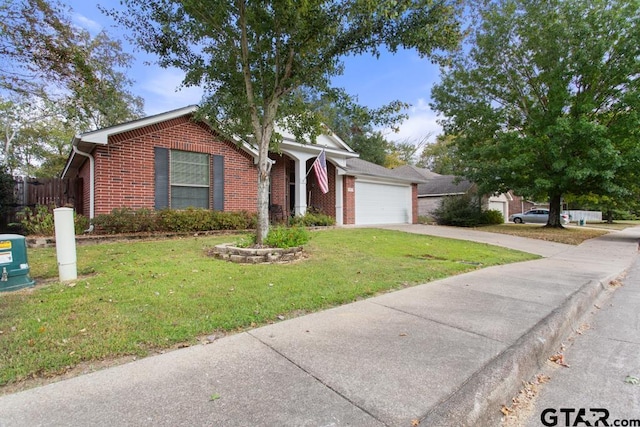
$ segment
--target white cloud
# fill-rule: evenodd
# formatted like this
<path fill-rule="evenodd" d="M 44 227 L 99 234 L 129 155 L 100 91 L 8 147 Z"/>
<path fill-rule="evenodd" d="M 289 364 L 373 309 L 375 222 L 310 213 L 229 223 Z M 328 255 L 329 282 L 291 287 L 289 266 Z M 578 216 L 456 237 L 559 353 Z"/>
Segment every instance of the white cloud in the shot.
<path fill-rule="evenodd" d="M 148 66 L 142 70 L 144 76 L 135 78 L 138 82 L 138 86 L 145 100 L 145 110 L 147 114 L 152 115 L 164 112 L 194 104 L 198 104 L 201 100 L 203 93 L 202 89 L 197 87 L 179 88 L 184 77 L 184 73 L 176 69 L 163 69 L 158 67 Z"/>
<path fill-rule="evenodd" d="M 83 15 L 78 13 L 73 13 L 73 20 L 75 24 L 93 34 L 100 32 L 103 28 L 102 25 L 95 21 L 90 19 Z"/>
<path fill-rule="evenodd" d="M 438 118 L 436 113 L 429 107 L 428 102 L 421 97 L 408 111 L 409 118 L 402 123 L 399 127 L 399 132 L 394 132 L 390 130 L 385 132 L 389 140 L 396 141 L 403 141 L 418 142 L 427 137 L 430 142 L 434 142 L 437 135 L 442 134 L 442 128 L 437 122 Z"/>

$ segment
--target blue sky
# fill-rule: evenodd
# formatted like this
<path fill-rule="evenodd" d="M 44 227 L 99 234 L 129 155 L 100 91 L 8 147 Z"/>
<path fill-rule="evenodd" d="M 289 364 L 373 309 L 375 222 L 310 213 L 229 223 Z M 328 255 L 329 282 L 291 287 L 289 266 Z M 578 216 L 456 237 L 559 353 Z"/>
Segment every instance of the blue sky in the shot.
<path fill-rule="evenodd" d="M 428 106 L 431 88 L 439 77 L 438 67 L 419 57 L 417 53 L 412 51 L 402 51 L 394 55 L 387 53 L 377 59 L 371 56 L 350 57 L 345 60 L 345 73 L 334 80 L 336 86 L 345 88 L 348 94 L 356 97 L 360 103 L 372 108 L 380 107 L 394 100 L 399 100 L 413 105 L 407 112 L 410 117 L 400 127 L 400 133 L 387 133 L 390 140 L 409 140 L 415 142 L 421 140 L 431 133 L 429 140 L 433 141 L 441 131 L 436 121 L 436 115 Z M 177 90 L 183 76 L 180 70 L 163 69 L 156 65 L 147 65 L 144 60 L 153 61 L 153 57 L 143 52 L 133 52 L 131 47 L 124 42 L 125 49 L 134 54 L 136 59 L 130 70 L 130 76 L 135 82 L 132 91 L 145 100 L 145 113 L 151 115 L 192 104 L 197 104 L 201 97 L 201 91 L 195 88 Z M 123 29 L 115 26 L 114 21 L 100 12 L 98 5 L 108 9 L 121 7 L 118 0 L 103 0 L 96 2 L 84 0 L 62 0 L 73 9 L 72 18 L 74 23 L 88 30 L 94 35 L 103 28 L 113 37 L 122 39 Z"/>

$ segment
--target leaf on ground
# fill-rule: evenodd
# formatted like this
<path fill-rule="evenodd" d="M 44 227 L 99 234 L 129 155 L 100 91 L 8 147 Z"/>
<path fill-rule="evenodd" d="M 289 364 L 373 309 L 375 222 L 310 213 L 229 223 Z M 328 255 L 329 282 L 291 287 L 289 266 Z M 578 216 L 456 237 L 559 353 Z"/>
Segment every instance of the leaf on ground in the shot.
<path fill-rule="evenodd" d="M 512 412 L 511 409 L 510 409 L 504 405 L 502 405 L 501 411 L 504 416 L 506 416 L 510 414 Z"/>
<path fill-rule="evenodd" d="M 209 400 L 212 401 L 214 401 L 219 399 L 222 397 L 217 393 L 215 393 L 211 395 Z"/>
<path fill-rule="evenodd" d="M 419 426 L 420 422 L 418 419 L 413 419 L 411 422 L 411 426 L 414 427 L 415 427 Z"/>
<path fill-rule="evenodd" d="M 551 378 L 547 375 L 543 374 L 538 374 L 536 378 L 538 384 L 543 384 L 549 382 Z"/>
<path fill-rule="evenodd" d="M 628 384 L 635 385 L 640 385 L 640 378 L 635 376 L 629 375 L 625 378 L 624 382 Z"/>
<path fill-rule="evenodd" d="M 565 361 L 564 355 L 562 353 L 558 353 L 548 358 L 550 361 L 564 367 L 571 367 Z"/>

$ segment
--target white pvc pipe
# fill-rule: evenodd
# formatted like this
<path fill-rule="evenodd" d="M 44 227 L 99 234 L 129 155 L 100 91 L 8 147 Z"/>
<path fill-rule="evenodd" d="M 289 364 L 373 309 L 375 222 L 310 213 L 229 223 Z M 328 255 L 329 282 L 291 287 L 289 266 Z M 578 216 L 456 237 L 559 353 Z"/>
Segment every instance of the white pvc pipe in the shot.
<path fill-rule="evenodd" d="M 74 209 L 64 207 L 54 209 L 54 219 L 57 257 L 59 272 L 59 278 L 61 282 L 73 281 L 77 279 L 77 268 L 76 249 L 74 219 L 73 215 Z"/>

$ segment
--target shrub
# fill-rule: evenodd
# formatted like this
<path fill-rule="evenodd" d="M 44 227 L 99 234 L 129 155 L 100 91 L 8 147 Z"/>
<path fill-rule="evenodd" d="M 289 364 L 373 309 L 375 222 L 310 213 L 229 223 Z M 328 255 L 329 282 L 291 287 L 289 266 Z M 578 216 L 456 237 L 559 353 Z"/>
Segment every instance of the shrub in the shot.
<path fill-rule="evenodd" d="M 213 225 L 212 229 L 227 230 L 240 230 L 253 229 L 257 227 L 257 215 L 249 213 L 244 211 L 240 212 L 226 212 L 212 211 Z"/>
<path fill-rule="evenodd" d="M 84 233 L 88 229 L 90 225 L 90 221 L 89 218 L 79 214 L 75 214 L 75 210 L 74 213 L 74 225 L 75 233 L 76 235 L 80 235 Z"/>
<path fill-rule="evenodd" d="M 175 232 L 190 232 L 205 231 L 215 229 L 212 211 L 199 208 L 188 208 L 184 210 L 177 210 L 165 209 L 157 213 L 159 225 L 161 230 Z"/>
<path fill-rule="evenodd" d="M 0 216 L 4 215 L 9 211 L 10 207 L 14 205 L 15 202 L 14 197 L 14 180 L 11 174 L 7 172 L 5 167 L 0 167 Z"/>
<path fill-rule="evenodd" d="M 318 226 L 331 226 L 335 225 L 335 219 L 331 216 L 316 212 L 311 212 L 311 211 L 302 216 L 296 216 L 292 218 L 290 222 L 292 226 L 303 226 L 307 227 Z"/>
<path fill-rule="evenodd" d="M 114 208 L 110 214 L 100 214 L 94 218 L 93 223 L 99 230 L 108 234 L 148 232 L 156 231 L 158 229 L 156 216 L 154 212 L 147 209 L 142 209 L 135 211 L 129 208 Z"/>
<path fill-rule="evenodd" d="M 18 214 L 18 218 L 24 230 L 27 235 L 40 235 L 51 236 L 55 233 L 53 212 L 52 207 L 41 205 L 36 205 L 33 209 L 28 207 L 21 210 Z"/>
<path fill-rule="evenodd" d="M 38 235 L 53 236 L 55 233 L 55 223 L 53 210 L 55 206 L 36 205 L 33 209 L 26 207 L 18 215 L 22 228 L 27 235 Z M 74 212 L 74 229 L 76 235 L 83 234 L 85 230 L 89 227 L 89 219 Z"/>
<path fill-rule="evenodd" d="M 253 234 L 249 234 L 242 236 L 239 240 L 234 243 L 234 246 L 241 248 L 247 248 L 255 245 L 256 243 L 256 237 L 255 233 Z"/>
<path fill-rule="evenodd" d="M 482 213 L 482 224 L 492 225 L 499 224 L 504 224 L 504 217 L 502 213 L 496 210 L 487 210 Z"/>
<path fill-rule="evenodd" d="M 280 226 L 271 228 L 263 243 L 268 246 L 285 249 L 304 245 L 309 241 L 310 237 L 308 232 L 305 228 L 299 227 L 287 227 Z"/>
<path fill-rule="evenodd" d="M 443 199 L 441 205 L 432 213 L 438 225 L 446 225 L 468 227 L 473 227 L 479 225 L 482 221 L 482 213 L 477 198 L 469 195 L 463 195 L 459 196 L 447 197 Z"/>
<path fill-rule="evenodd" d="M 97 228 L 97 232 L 112 234 L 163 231 L 170 232 L 197 232 L 215 230 L 243 230 L 257 228 L 257 215 L 246 212 L 220 212 L 197 208 L 189 208 L 182 210 L 165 209 L 158 212 L 146 209 L 134 210 L 128 208 L 115 209 L 109 214 L 98 215 L 94 220 L 94 224 Z"/>

